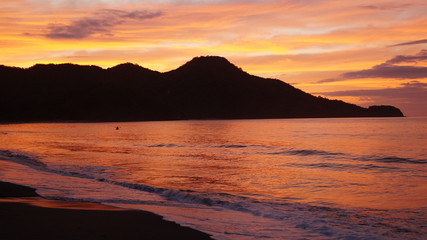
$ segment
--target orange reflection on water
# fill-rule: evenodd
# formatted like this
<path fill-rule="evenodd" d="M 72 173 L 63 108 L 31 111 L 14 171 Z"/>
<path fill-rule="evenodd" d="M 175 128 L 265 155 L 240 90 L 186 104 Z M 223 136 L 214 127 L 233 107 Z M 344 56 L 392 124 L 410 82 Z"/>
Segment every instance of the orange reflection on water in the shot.
<path fill-rule="evenodd" d="M 108 179 L 170 189 L 223 193 L 272 201 L 293 201 L 325 206 L 336 205 L 393 209 L 400 208 L 425 207 L 427 202 L 426 188 L 427 152 L 420 138 L 427 136 L 425 121 L 406 118 L 393 119 L 304 119 L 270 120 L 201 121 L 77 124 L 45 124 L 1 125 L 3 148 L 33 153 L 51 168 L 87 174 Z M 118 124 L 121 130 L 114 130 Z"/>

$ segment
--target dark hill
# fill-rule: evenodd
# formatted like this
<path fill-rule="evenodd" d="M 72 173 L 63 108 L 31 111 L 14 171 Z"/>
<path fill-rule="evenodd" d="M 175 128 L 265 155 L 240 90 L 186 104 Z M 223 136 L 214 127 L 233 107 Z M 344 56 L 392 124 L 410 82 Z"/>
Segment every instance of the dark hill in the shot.
<path fill-rule="evenodd" d="M 0 66 L 0 122 L 21 121 L 125 121 L 150 120 L 194 119 L 281 118 L 310 117 L 394 117 L 403 116 L 399 109 L 389 106 L 375 106 L 365 108 L 339 101 L 315 97 L 278 80 L 261 78 L 248 74 L 222 57 L 197 57 L 175 70 L 164 73 L 153 71 L 131 63 L 121 64 L 108 69 L 103 69 L 96 66 L 85 66 L 69 64 L 49 65 L 38 64 L 28 69 Z"/>

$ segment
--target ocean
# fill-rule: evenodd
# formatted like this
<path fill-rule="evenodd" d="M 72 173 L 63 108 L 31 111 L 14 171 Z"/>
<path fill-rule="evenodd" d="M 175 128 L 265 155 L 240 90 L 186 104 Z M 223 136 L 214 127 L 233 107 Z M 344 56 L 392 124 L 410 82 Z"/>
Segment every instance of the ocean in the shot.
<path fill-rule="evenodd" d="M 177 223 L 203 231 L 220 240 L 269 239 L 427 239 L 427 117 L 407 117 L 403 118 L 351 118 L 177 121 L 112 123 L 41 123 L 0 125 L 0 180 L 35 187 L 38 193 L 48 199 L 95 202 L 125 208 L 151 211 Z"/>

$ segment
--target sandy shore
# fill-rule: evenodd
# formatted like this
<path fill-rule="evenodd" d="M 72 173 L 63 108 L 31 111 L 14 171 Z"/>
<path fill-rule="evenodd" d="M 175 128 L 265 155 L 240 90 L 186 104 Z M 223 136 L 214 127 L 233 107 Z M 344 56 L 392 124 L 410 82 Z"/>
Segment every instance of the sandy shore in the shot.
<path fill-rule="evenodd" d="M 44 199 L 37 195 L 34 189 L 0 181 L 0 212 L 1 226 L 0 239 L 11 240 L 41 239 L 46 240 L 54 239 L 79 240 L 118 239 L 122 240 L 135 239 L 184 239 L 188 240 L 195 239 L 199 240 L 210 239 L 209 235 L 187 227 L 183 227 L 175 223 L 163 220 L 161 216 L 149 212 L 139 211 L 125 210 L 93 203 L 69 202 Z"/>

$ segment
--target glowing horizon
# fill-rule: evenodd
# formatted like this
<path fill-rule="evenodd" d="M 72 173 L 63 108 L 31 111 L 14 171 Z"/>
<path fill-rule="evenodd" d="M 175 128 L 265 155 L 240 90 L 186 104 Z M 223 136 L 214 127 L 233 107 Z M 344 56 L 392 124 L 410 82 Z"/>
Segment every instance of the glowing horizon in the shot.
<path fill-rule="evenodd" d="M 163 72 L 174 69 L 197 56 L 213 55 L 225 57 L 248 73 L 265 77 L 278 78 L 312 94 L 339 99 L 364 106 L 385 104 L 397 106 L 408 116 L 427 115 L 424 104 L 427 100 L 427 19 L 424 15 L 427 10 L 427 2 L 416 0 L 407 3 L 391 0 L 346 2 L 334 0 L 271 1 L 265 0 L 202 1 L 198 0 L 184 1 L 176 0 L 154 1 L 130 0 L 125 1 L 111 0 L 4 0 L 0 12 L 0 44 L 2 52 L 0 64 L 9 66 L 28 67 L 38 63 L 67 63 L 97 65 L 106 68 L 122 63 L 131 62 L 150 69 Z"/>

